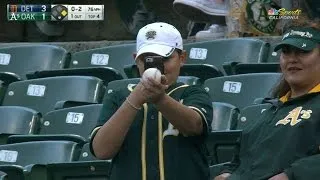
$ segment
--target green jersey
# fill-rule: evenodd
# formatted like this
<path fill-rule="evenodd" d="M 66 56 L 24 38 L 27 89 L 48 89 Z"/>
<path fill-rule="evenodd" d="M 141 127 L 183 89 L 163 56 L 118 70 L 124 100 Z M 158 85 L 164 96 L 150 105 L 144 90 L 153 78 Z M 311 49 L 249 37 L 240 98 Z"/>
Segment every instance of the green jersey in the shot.
<path fill-rule="evenodd" d="M 174 99 L 182 103 L 200 114 L 203 121 L 203 134 L 198 136 L 185 136 L 178 131 L 172 124 L 163 117 L 153 104 L 144 104 L 142 109 L 138 112 L 117 155 L 113 158 L 111 172 L 110 176 L 111 180 L 137 179 L 142 180 L 209 180 L 209 171 L 206 156 L 205 138 L 211 130 L 212 113 L 212 101 L 206 91 L 200 86 L 195 85 L 191 86 L 185 85 L 181 83 L 177 83 L 168 87 L 167 94 Z M 113 92 L 106 95 L 103 102 L 103 106 L 98 126 L 102 126 L 117 110 L 126 99 L 134 87 L 128 85 L 128 88 Z"/>

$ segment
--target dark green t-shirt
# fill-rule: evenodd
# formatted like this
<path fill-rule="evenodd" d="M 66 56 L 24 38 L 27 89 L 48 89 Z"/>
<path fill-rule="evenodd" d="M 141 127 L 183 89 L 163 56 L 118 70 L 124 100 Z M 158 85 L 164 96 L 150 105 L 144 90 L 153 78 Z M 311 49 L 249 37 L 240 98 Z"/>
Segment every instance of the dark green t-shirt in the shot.
<path fill-rule="evenodd" d="M 121 148 L 116 156 L 112 159 L 111 180 L 137 179 L 141 180 L 144 173 L 146 180 L 160 180 L 160 169 L 163 169 L 165 180 L 209 180 L 209 171 L 205 153 L 207 152 L 204 142 L 207 135 L 211 130 L 212 113 L 212 102 L 210 97 L 202 87 L 194 85 L 188 86 L 181 83 L 177 83 L 169 87 L 167 92 L 171 97 L 198 112 L 202 118 L 204 127 L 203 134 L 199 136 L 186 137 L 173 127 L 166 119 L 159 115 L 159 112 L 153 104 L 145 104 L 143 108 L 137 113 L 136 117 L 129 130 L 123 143 Z M 103 103 L 103 107 L 97 127 L 102 126 L 117 110 L 125 100 L 132 90 L 132 86 L 128 86 L 128 88 L 113 92 L 105 96 Z M 163 163 L 159 163 L 159 159 L 163 160 Z M 159 124 L 159 120 L 161 122 L 162 130 Z M 159 134 L 163 136 L 160 139 Z M 142 153 L 144 148 L 145 154 Z"/>
<path fill-rule="evenodd" d="M 237 168 L 233 170 L 230 180 L 240 180 L 244 179 L 249 180 L 264 180 L 283 172 L 288 173 L 294 165 L 299 167 L 298 161 L 303 159 L 320 153 L 319 147 L 320 145 L 320 99 L 319 92 L 315 93 L 307 94 L 297 98 L 292 99 L 284 103 L 279 101 L 275 103 L 268 109 L 263 112 L 260 119 L 256 119 L 254 123 L 243 131 L 240 155 L 240 162 L 241 162 Z M 310 177 L 309 173 L 305 173 L 301 176 L 305 179 L 317 179 L 320 177 Z M 308 164 L 300 166 L 306 168 L 314 165 Z M 317 163 L 318 169 L 320 163 Z M 289 177 L 294 175 L 288 174 Z M 289 172 L 293 174 L 297 172 Z M 297 177 L 302 174 L 300 173 Z"/>

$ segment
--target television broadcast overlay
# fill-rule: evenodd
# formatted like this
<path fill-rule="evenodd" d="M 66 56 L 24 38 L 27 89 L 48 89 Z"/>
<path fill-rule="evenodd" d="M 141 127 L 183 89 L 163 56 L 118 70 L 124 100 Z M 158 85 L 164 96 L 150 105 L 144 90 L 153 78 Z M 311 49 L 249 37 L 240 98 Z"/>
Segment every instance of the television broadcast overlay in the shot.
<path fill-rule="evenodd" d="M 7 17 L 8 21 L 100 21 L 104 20 L 104 5 L 60 5 L 62 4 L 56 5 L 24 5 L 16 4 L 18 5 L 8 4 L 7 7 Z"/>

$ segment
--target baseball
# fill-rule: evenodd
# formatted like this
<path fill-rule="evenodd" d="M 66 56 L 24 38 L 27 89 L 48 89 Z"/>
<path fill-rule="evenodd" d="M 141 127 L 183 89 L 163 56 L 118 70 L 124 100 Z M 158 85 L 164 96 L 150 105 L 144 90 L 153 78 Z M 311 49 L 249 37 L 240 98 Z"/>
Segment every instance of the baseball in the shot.
<path fill-rule="evenodd" d="M 156 68 L 148 68 L 148 69 L 144 71 L 142 78 L 147 79 L 145 78 L 149 78 L 149 77 L 154 79 L 155 81 L 160 82 L 161 82 L 161 72 Z"/>

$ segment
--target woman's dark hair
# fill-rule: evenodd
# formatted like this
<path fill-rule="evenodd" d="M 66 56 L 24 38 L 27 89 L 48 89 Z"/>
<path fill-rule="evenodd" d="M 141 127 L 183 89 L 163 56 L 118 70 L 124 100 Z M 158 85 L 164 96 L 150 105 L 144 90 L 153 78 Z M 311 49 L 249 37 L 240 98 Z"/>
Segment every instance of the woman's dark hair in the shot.
<path fill-rule="evenodd" d="M 287 81 L 285 80 L 284 75 L 282 75 L 278 83 L 272 90 L 272 98 L 279 98 L 285 95 L 286 95 L 287 92 L 290 91 L 290 87 Z"/>
<path fill-rule="evenodd" d="M 320 20 L 319 18 L 311 19 L 307 17 L 309 16 L 304 15 L 300 15 L 298 20 L 291 21 L 291 22 L 286 24 L 284 27 L 284 31 L 286 31 L 294 27 L 309 27 L 313 28 L 318 31 L 320 31 Z M 279 98 L 285 95 L 286 95 L 287 92 L 290 91 L 290 87 L 288 83 L 285 79 L 283 75 L 282 75 L 279 82 L 272 90 L 271 96 L 274 98 Z"/>

